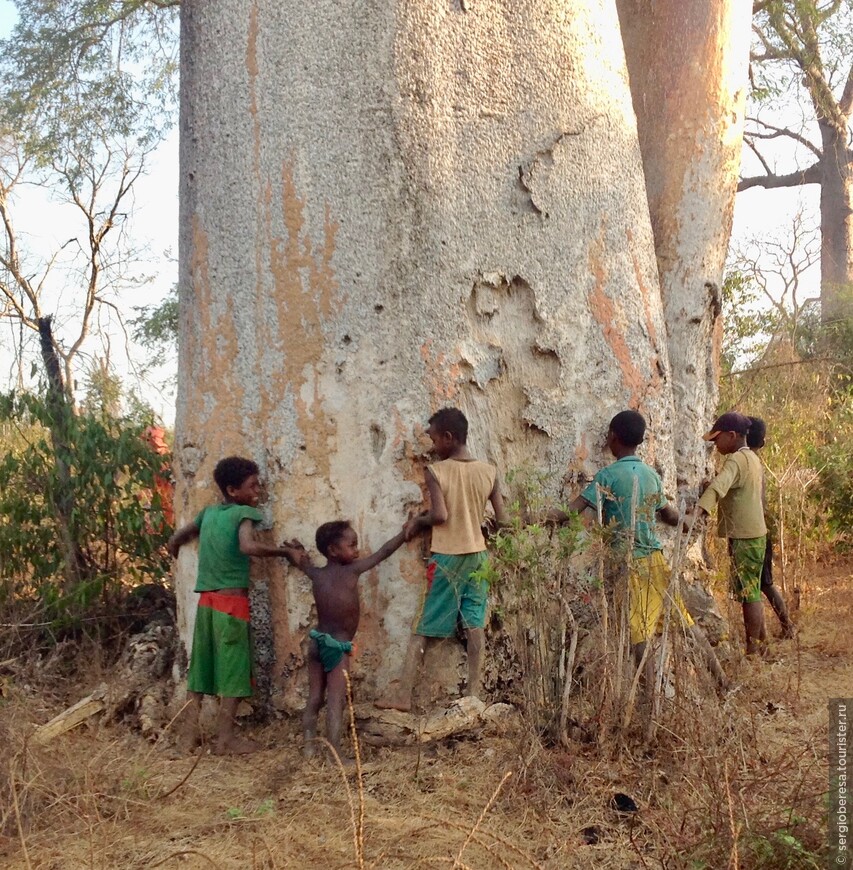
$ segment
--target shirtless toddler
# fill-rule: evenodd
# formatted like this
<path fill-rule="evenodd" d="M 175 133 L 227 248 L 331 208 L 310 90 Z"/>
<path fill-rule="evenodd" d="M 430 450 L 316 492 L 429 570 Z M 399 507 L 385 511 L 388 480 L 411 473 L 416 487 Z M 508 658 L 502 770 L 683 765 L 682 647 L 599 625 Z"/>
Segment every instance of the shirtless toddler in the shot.
<path fill-rule="evenodd" d="M 319 711 L 327 695 L 327 739 L 340 759 L 340 743 L 346 694 L 346 676 L 360 616 L 358 578 L 394 553 L 405 542 L 403 531 L 385 543 L 375 553 L 359 559 L 358 536 L 348 521 L 335 521 L 321 525 L 316 531 L 316 547 L 328 560 L 325 567 L 313 567 L 305 550 L 294 540 L 291 552 L 294 563 L 311 579 L 318 620 L 317 628 L 309 633 L 308 665 L 309 673 L 309 698 L 303 715 L 304 755 L 314 755 Z"/>

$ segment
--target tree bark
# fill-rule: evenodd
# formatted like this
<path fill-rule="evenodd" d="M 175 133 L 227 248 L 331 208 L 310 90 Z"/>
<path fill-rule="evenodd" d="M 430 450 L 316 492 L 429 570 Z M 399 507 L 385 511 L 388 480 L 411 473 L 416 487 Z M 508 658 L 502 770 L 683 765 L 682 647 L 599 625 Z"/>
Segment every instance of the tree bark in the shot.
<path fill-rule="evenodd" d="M 847 143 L 847 130 L 840 131 L 833 125 L 819 120 L 822 143 L 820 215 L 821 219 L 821 317 L 825 324 L 846 320 L 853 322 L 853 153 Z"/>
<path fill-rule="evenodd" d="M 50 419 L 49 427 L 56 472 L 56 490 L 53 494 L 53 507 L 63 553 L 65 592 L 76 587 L 85 575 L 85 562 L 75 535 L 73 514 L 75 505 L 74 488 L 71 472 L 72 459 L 69 441 L 73 411 L 62 373 L 62 366 L 54 341 L 52 330 L 52 317 L 46 316 L 37 320 L 42 359 L 47 377 L 47 402 Z"/>
<path fill-rule="evenodd" d="M 676 463 L 680 484 L 693 489 L 705 475 L 706 459 L 700 438 L 716 412 L 721 327 L 720 289 L 732 220 L 742 142 L 751 14 L 751 4 L 735 0 L 617 0 L 638 128 L 664 305 L 675 408 Z"/>
<path fill-rule="evenodd" d="M 425 3 L 305 4 L 287 0 L 189 0 L 182 4 L 181 211 L 180 280 L 181 333 L 176 448 L 178 514 L 183 522 L 216 498 L 210 474 L 217 459 L 234 452 L 255 457 L 269 486 L 268 514 L 278 537 L 297 535 L 309 544 L 319 522 L 350 517 L 366 550 L 397 532 L 408 510 L 421 504 L 427 416 L 441 405 L 458 404 L 470 417 L 472 451 L 505 471 L 528 463 L 551 475 L 551 489 L 573 486 L 606 461 L 602 442 L 610 416 L 625 407 L 639 407 L 650 420 L 647 456 L 673 485 L 669 364 L 638 140 L 614 7 L 603 0 L 505 0 L 488 3 Z M 395 676 L 424 583 L 421 544 L 412 544 L 364 579 L 360 644 L 365 678 L 371 688 Z M 268 561 L 255 579 L 269 587 L 279 681 L 301 667 L 311 602 L 303 579 Z M 177 582 L 182 637 L 188 638 L 194 613 L 194 556 L 188 551 L 178 563 Z M 458 688 L 455 662 L 435 679 L 446 690 Z M 300 704 L 291 680 L 284 706 Z"/>

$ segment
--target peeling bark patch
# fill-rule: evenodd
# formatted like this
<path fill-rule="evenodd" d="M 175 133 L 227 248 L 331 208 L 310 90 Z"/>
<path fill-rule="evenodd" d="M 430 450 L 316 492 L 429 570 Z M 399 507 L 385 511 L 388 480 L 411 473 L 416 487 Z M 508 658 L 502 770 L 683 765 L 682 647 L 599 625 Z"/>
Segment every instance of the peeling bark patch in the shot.
<path fill-rule="evenodd" d="M 378 463 L 382 458 L 387 440 L 385 433 L 378 424 L 374 423 L 370 426 L 371 447 L 374 456 Z"/>
<path fill-rule="evenodd" d="M 548 191 L 547 176 L 555 164 L 555 154 L 564 139 L 581 135 L 587 129 L 583 127 L 576 131 L 566 131 L 558 133 L 550 144 L 539 150 L 527 161 L 518 166 L 518 173 L 517 186 L 521 194 L 521 200 L 523 207 L 545 219 L 550 217 L 549 213 L 537 200 L 536 188 L 540 186 L 543 191 Z"/>
<path fill-rule="evenodd" d="M 475 408 L 487 401 L 492 417 L 496 407 L 500 419 L 493 424 L 511 441 L 517 436 L 548 433 L 550 428 L 541 409 L 551 405 L 559 393 L 562 364 L 558 353 L 547 341 L 548 326 L 538 311 L 534 290 L 521 276 L 508 277 L 498 272 L 486 272 L 474 283 L 467 304 L 471 338 L 461 348 L 469 403 Z"/>

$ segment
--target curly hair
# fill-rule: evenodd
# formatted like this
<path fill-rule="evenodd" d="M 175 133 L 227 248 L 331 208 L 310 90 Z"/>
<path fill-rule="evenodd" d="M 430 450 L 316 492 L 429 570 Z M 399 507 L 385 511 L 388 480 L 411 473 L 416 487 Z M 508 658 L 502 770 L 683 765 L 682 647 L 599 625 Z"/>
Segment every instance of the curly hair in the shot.
<path fill-rule="evenodd" d="M 227 487 L 239 488 L 250 476 L 258 474 L 259 470 L 255 462 L 247 458 L 236 456 L 231 456 L 218 461 L 213 473 L 214 480 L 224 496 L 228 497 Z"/>

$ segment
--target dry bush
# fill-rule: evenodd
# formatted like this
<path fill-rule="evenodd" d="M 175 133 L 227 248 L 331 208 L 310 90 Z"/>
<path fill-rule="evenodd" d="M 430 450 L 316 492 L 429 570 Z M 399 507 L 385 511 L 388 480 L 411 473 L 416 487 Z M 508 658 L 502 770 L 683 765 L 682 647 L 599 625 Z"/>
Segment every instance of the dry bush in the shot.
<path fill-rule="evenodd" d="M 86 726 L 38 749 L 26 740 L 35 722 L 42 722 L 84 692 L 63 698 L 55 688 L 41 696 L 35 673 L 17 672 L 0 703 L 0 738 L 6 750 L 0 770 L 0 865 L 12 868 L 207 868 L 263 870 L 308 865 L 389 870 L 420 867 L 499 868 L 737 868 L 761 870 L 817 867 L 824 847 L 821 796 L 826 790 L 825 703 L 829 694 L 853 695 L 845 625 L 850 619 L 849 570 L 837 572 L 844 582 L 813 571 L 814 596 L 797 640 L 780 643 L 776 662 L 749 661 L 729 648 L 724 664 L 737 689 L 722 698 L 670 611 L 657 649 L 667 648 L 666 683 L 658 686 L 652 711 L 638 703 L 626 716 L 635 684 L 618 584 L 599 572 L 605 542 L 592 535 L 582 557 L 573 531 L 566 531 L 563 564 L 533 559 L 561 553 L 544 527 L 533 527 L 514 576 L 526 585 L 515 599 L 497 588 L 500 631 L 491 641 L 523 660 L 529 679 L 512 691 L 524 709 L 523 723 L 501 732 L 450 739 L 436 745 L 392 749 L 357 746 L 356 774 L 301 758 L 298 722 L 287 720 L 271 724 L 255 735 L 269 750 L 248 758 L 182 757 L 171 755 L 165 739 L 151 746 L 123 729 Z M 554 593 L 535 610 L 524 596 L 538 588 Z M 631 797 L 639 809 L 627 812 L 618 795 Z M 572 648 L 572 619 L 579 642 Z"/>

